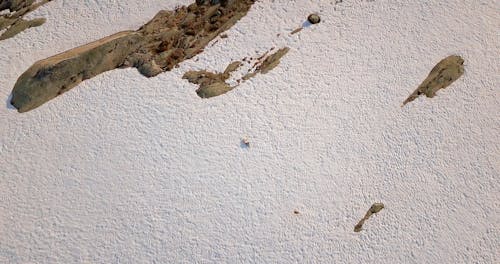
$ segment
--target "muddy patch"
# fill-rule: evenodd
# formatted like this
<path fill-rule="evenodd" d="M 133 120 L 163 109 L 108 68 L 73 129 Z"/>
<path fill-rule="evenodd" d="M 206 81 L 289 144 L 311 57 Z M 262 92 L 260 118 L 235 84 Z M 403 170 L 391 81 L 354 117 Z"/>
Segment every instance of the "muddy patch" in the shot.
<path fill-rule="evenodd" d="M 53 0 L 44 0 L 40 1 L 30 0 L 0 0 L 0 12 L 5 14 L 0 16 L 0 32 L 3 31 L 3 32 L 0 36 L 0 40 L 4 40 L 13 37 L 23 31 L 29 28 L 39 26 L 45 23 L 45 18 L 38 18 L 30 20 L 25 20 L 23 17 L 27 14 L 35 10 L 39 7 Z"/>
<path fill-rule="evenodd" d="M 202 52 L 209 42 L 234 25 L 240 19 L 245 16 L 255 1 L 251 0 L 234 0 L 232 1 L 198 1 L 188 6 L 183 6 L 172 11 L 162 10 L 149 22 L 136 31 L 124 31 L 85 45 L 37 62 L 18 78 L 13 90 L 11 104 L 21 112 L 26 112 L 39 106 L 74 87 L 84 80 L 89 79 L 101 73 L 117 68 L 136 67 L 143 76 L 151 77 L 172 69 L 184 60 L 189 59 Z"/>
<path fill-rule="evenodd" d="M 380 203 L 374 203 L 370 208 L 365 215 L 358 223 L 354 228 L 354 232 L 359 232 L 363 230 L 363 228 L 362 228 L 366 220 L 368 220 L 372 215 L 377 213 L 381 211 L 384 207 L 384 204 Z"/>
<path fill-rule="evenodd" d="M 427 77 L 413 93 L 403 102 L 403 106 L 419 97 L 422 94 L 430 98 L 434 97 L 439 89 L 443 89 L 447 87 L 462 76 L 464 72 L 464 67 L 463 65 L 464 61 L 461 57 L 456 55 L 452 55 L 440 61 L 431 71 Z"/>

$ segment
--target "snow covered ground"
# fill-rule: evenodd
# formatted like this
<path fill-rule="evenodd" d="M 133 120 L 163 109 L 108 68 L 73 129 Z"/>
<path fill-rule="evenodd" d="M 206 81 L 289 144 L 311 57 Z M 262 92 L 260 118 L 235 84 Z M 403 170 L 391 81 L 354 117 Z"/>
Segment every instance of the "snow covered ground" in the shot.
<path fill-rule="evenodd" d="M 263 0 L 256 3 L 247 16 L 228 31 L 228 35 L 193 60 L 186 61 L 175 70 L 147 80 L 134 69 L 110 71 L 94 78 L 29 113 L 19 114 L 8 106 L 7 99 L 19 75 L 38 60 L 122 30 L 138 28 L 161 10 L 192 2 L 187 0 L 83 1 L 54 0 L 28 16 L 47 18 L 47 23 L 0 42 L 0 96 L 4 103 L 0 110 L 0 263 L 497 263 L 500 259 L 500 110 L 499 55 L 500 1 L 491 0 L 447 0 L 419 1 L 407 0 L 345 1 Z M 180 78 L 188 70 L 222 71 L 230 62 L 286 46 L 291 49 L 276 69 L 265 75 L 259 75 L 226 95 L 202 100 L 195 94 L 196 86 Z M 415 89 L 439 60 L 454 53 L 465 58 L 465 75 L 432 99 L 421 97 L 402 108 L 401 103 Z M 386 208 L 369 219 L 359 234 L 352 230 L 373 202 L 383 202 Z M 311 12 L 318 12 L 324 20 L 290 36 Z M 239 141 L 248 136 L 251 148 L 242 148 Z"/>

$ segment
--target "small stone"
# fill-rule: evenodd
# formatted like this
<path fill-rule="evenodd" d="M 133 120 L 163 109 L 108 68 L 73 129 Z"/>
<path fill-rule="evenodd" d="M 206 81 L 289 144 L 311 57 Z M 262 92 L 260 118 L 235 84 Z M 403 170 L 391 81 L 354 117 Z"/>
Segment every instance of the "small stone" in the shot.
<path fill-rule="evenodd" d="M 308 20 L 311 24 L 315 24 L 320 23 L 321 19 L 319 15 L 315 14 L 312 14 L 308 16 Z"/>
<path fill-rule="evenodd" d="M 384 208 L 384 204 L 382 203 L 375 203 L 371 206 L 370 211 L 370 212 L 374 214 L 379 212 Z"/>
<path fill-rule="evenodd" d="M 244 145 L 246 147 L 250 147 L 250 143 L 248 139 L 249 138 L 244 137 L 246 138 L 242 138 L 241 141 L 242 145 Z"/>

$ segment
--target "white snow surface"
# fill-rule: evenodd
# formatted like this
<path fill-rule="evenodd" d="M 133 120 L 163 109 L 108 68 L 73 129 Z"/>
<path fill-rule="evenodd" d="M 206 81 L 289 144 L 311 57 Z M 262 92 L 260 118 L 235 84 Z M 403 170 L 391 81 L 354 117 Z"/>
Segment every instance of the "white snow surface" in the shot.
<path fill-rule="evenodd" d="M 47 23 L 0 42 L 0 121 L 0 263 L 500 263 L 500 125 L 499 54 L 500 2 L 483 0 L 414 1 L 410 0 L 343 1 L 263 0 L 256 3 L 247 16 L 228 31 L 228 35 L 194 59 L 183 62 L 180 67 L 148 80 L 134 69 L 116 70 L 99 75 L 31 112 L 19 114 L 6 102 L 18 77 L 36 61 L 114 33 L 140 27 L 162 9 L 172 9 L 191 0 L 80 1 L 56 0 L 34 11 L 29 17 L 47 17 Z M 277 68 L 265 75 L 259 75 L 224 96 L 201 100 L 195 93 L 196 86 L 181 79 L 184 71 L 202 69 L 221 71 L 231 62 L 286 46 L 291 49 Z M 431 99 L 422 97 L 401 108 L 401 103 L 422 81 L 437 62 L 454 53 L 465 58 L 465 75 Z M 353 232 L 354 226 L 374 202 L 383 202 L 386 208 L 368 220 L 362 233 Z M 290 35 L 314 11 L 322 17 L 322 22 Z M 239 141 L 248 136 L 251 146 L 243 149 Z"/>

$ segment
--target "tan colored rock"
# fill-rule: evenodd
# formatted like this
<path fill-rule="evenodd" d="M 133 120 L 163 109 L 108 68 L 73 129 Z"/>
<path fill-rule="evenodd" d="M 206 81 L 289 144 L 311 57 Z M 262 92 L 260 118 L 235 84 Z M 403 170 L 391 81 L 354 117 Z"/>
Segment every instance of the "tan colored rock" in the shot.
<path fill-rule="evenodd" d="M 284 48 L 280 49 L 268 56 L 266 55 L 274 49 L 274 48 L 266 52 L 257 59 L 253 67 L 242 78 L 237 80 L 238 85 L 231 86 L 225 82 L 229 78 L 231 73 L 237 70 L 242 64 L 240 61 L 236 61 L 227 66 L 224 72 L 220 73 L 213 73 L 206 71 L 189 71 L 184 74 L 183 79 L 187 79 L 189 82 L 200 85 L 196 92 L 201 98 L 210 98 L 224 94 L 239 86 L 241 83 L 254 77 L 259 73 L 265 74 L 267 73 L 279 65 L 281 59 L 289 50 L 288 46 Z M 242 61 L 248 61 L 245 57 Z"/>
<path fill-rule="evenodd" d="M 358 223 L 354 228 L 354 232 L 359 232 L 363 230 L 362 228 L 366 220 L 368 220 L 372 215 L 377 213 L 381 211 L 384 207 L 384 204 L 380 203 L 374 203 L 370 208 L 365 215 Z"/>
<path fill-rule="evenodd" d="M 440 61 L 431 71 L 428 76 L 412 94 L 403 102 L 403 106 L 408 103 L 414 100 L 421 95 L 424 94 L 429 98 L 433 98 L 438 90 L 446 88 L 463 75 L 464 71 L 464 67 L 463 65 L 464 61 L 461 57 L 456 55 L 452 55 Z"/>
<path fill-rule="evenodd" d="M 36 3 L 34 0 L 0 0 L 0 11 L 6 10 L 10 11 L 0 17 L 0 31 L 5 30 L 0 36 L 0 40 L 4 40 L 13 37 L 23 31 L 29 28 L 39 26 L 45 23 L 46 20 L 43 18 L 38 18 L 31 20 L 27 20 L 23 19 L 24 15 L 53 0 L 43 0 Z"/>
<path fill-rule="evenodd" d="M 163 72 L 171 70 L 181 62 L 194 56 L 201 52 L 206 45 L 220 34 L 235 24 L 239 19 L 245 15 L 253 4 L 255 0 L 235 0 L 211 5 L 192 5 L 180 7 L 173 11 L 160 11 L 153 19 L 138 30 L 121 32 L 105 38 L 37 62 L 20 76 L 13 89 L 11 103 L 20 112 L 28 111 L 37 107 L 74 87 L 84 80 L 91 78 L 99 74 L 116 68 L 135 67 L 145 76 L 151 77 Z M 208 95 L 230 89 L 226 86 L 214 85 L 207 91 Z"/>
<path fill-rule="evenodd" d="M 199 84 L 200 88 L 195 91 L 201 98 L 208 98 L 218 96 L 226 93 L 230 91 L 234 88 L 225 82 L 230 76 L 232 72 L 238 69 L 242 62 L 236 61 L 227 66 L 227 67 L 223 73 L 213 73 L 205 71 L 189 71 L 184 74 L 183 79 L 187 79 L 190 83 Z"/>
<path fill-rule="evenodd" d="M 127 31 L 118 33 L 100 40 L 85 45 L 37 62 L 21 75 L 15 85 L 12 94 L 11 104 L 21 112 L 28 111 L 41 105 L 51 99 L 65 92 L 74 87 L 84 80 L 91 78 L 96 75 L 119 67 L 134 49 L 136 49 L 141 42 L 141 35 L 133 31 Z"/>
<path fill-rule="evenodd" d="M 38 19 L 29 20 L 19 19 L 8 28 L 1 36 L 0 34 L 0 40 L 8 39 L 9 38 L 13 37 L 19 33 L 29 28 L 34 27 L 40 26 L 46 22 L 46 18 L 36 18 Z"/>

